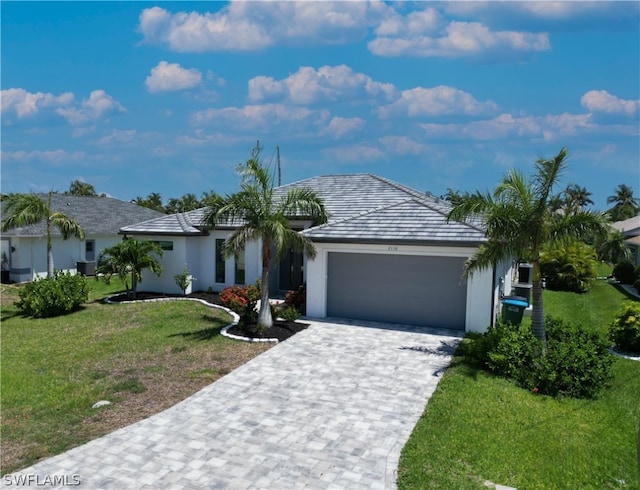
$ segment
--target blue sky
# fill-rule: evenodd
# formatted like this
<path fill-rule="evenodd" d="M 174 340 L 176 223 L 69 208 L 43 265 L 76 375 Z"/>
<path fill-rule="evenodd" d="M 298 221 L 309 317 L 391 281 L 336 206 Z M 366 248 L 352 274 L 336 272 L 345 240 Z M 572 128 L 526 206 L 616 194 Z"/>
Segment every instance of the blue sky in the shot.
<path fill-rule="evenodd" d="M 640 4 L 636 2 L 230 2 L 1 2 L 2 192 L 64 191 L 75 178 L 93 184 L 97 191 L 125 200 L 158 192 L 165 199 L 212 190 L 224 194 L 237 190 L 236 164 L 246 159 L 257 139 L 263 145 L 265 161 L 272 161 L 280 145 L 283 184 L 322 174 L 372 172 L 436 195 L 455 190 L 493 189 L 504 173 L 514 167 L 529 175 L 538 156 L 552 157 L 565 145 L 571 157 L 562 184 L 576 183 L 590 190 L 596 208 L 606 209 L 606 199 L 618 184 L 630 185 L 640 197 Z"/>

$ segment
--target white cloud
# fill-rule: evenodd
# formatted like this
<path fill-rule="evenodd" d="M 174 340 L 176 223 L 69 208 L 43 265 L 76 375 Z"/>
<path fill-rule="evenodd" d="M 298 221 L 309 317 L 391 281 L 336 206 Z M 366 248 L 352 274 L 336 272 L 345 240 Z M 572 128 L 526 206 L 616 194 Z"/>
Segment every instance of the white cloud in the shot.
<path fill-rule="evenodd" d="M 196 69 L 186 69 L 182 67 L 177 63 L 169 63 L 165 61 L 161 61 L 157 66 L 151 69 L 151 74 L 145 79 L 145 84 L 149 92 L 153 93 L 182 90 L 193 88 L 202 83 L 202 75 L 200 71 Z"/>
<path fill-rule="evenodd" d="M 33 161 L 37 161 L 57 165 L 71 163 L 82 162 L 86 160 L 86 153 L 81 151 L 70 152 L 60 149 L 55 150 L 35 150 L 27 151 L 23 150 L 13 151 L 2 151 L 2 162 L 8 162 L 12 161 L 20 163 L 28 163 Z"/>
<path fill-rule="evenodd" d="M 158 6 L 142 10 L 140 15 L 139 28 L 146 42 L 154 44 L 164 44 L 174 51 L 189 52 L 259 50 L 281 42 L 299 42 L 321 44 L 333 44 L 364 38 L 369 27 L 375 25 L 391 8 L 378 1 L 355 2 L 255 2 L 234 1 L 214 13 L 183 12 L 173 13 Z"/>
<path fill-rule="evenodd" d="M 349 67 L 345 65 L 331 66 L 325 65 L 316 70 L 311 67 L 300 67 L 297 72 L 282 80 L 276 80 L 270 77 L 261 76 L 251 79 L 248 84 L 249 88 L 249 99 L 253 101 L 261 101 L 280 97 L 284 97 L 297 104 L 311 104 L 317 102 L 362 99 L 375 99 L 387 100 L 395 96 L 397 92 L 392 84 L 375 81 L 365 74 L 355 72 Z"/>
<path fill-rule="evenodd" d="M 49 108 L 65 107 L 73 103 L 74 99 L 73 93 L 67 92 L 57 96 L 50 93 L 37 92 L 33 93 L 21 88 L 13 88 L 0 91 L 1 110 L 2 114 L 14 112 L 18 119 L 34 116 L 44 109 Z"/>
<path fill-rule="evenodd" d="M 395 114 L 405 115 L 411 117 L 451 115 L 476 115 L 491 114 L 497 111 L 498 107 L 493 101 L 480 102 L 467 92 L 447 86 L 440 86 L 432 88 L 425 88 L 419 87 L 402 91 L 399 99 L 388 105 L 380 107 L 376 111 L 380 117 L 385 118 Z"/>
<path fill-rule="evenodd" d="M 113 129 L 111 133 L 101 138 L 97 142 L 98 144 L 103 145 L 120 144 L 132 142 L 136 136 L 137 130 L 123 130 Z"/>
<path fill-rule="evenodd" d="M 346 118 L 335 116 L 330 121 L 325 132 L 332 135 L 336 138 L 340 138 L 348 134 L 356 132 L 363 128 L 366 122 L 361 118 L 357 117 L 351 118 Z"/>
<path fill-rule="evenodd" d="M 368 43 L 369 50 L 374 54 L 381 56 L 453 57 L 466 57 L 508 59 L 550 49 L 549 34 L 512 31 L 492 31 L 486 26 L 478 22 L 468 22 L 452 21 L 441 35 L 424 35 L 411 28 L 403 29 L 395 36 L 387 35 L 378 37 Z"/>
<path fill-rule="evenodd" d="M 233 128 L 246 130 L 250 129 L 267 130 L 276 126 L 290 126 L 298 130 L 325 125 L 329 117 L 329 110 L 316 111 L 300 107 L 293 107 L 280 104 L 267 104 L 265 105 L 247 105 L 243 107 L 230 107 L 219 109 L 210 109 L 196 112 L 193 116 L 193 122 L 197 125 L 209 124 L 214 125 L 222 125 Z"/>
<path fill-rule="evenodd" d="M 548 142 L 561 137 L 571 136 L 590 131 L 594 129 L 590 114 L 575 115 L 564 113 L 556 115 L 515 117 L 509 114 L 502 114 L 492 119 L 458 124 L 439 124 L 427 123 L 419 125 L 425 130 L 425 135 L 431 138 L 486 140 L 498 140 L 510 138 L 541 138 Z"/>
<path fill-rule="evenodd" d="M 585 93 L 581 98 L 581 105 L 592 112 L 601 112 L 611 114 L 623 114 L 628 116 L 632 116 L 638 112 L 640 108 L 640 100 L 627 100 L 621 99 L 611 94 L 604 90 L 592 90 Z"/>
<path fill-rule="evenodd" d="M 64 108 L 60 108 L 56 110 L 58 114 L 66 119 L 71 125 L 80 125 L 114 114 L 126 112 L 126 109 L 117 101 L 103 90 L 95 90 L 90 93 L 89 99 L 84 99 L 79 107 Z"/>

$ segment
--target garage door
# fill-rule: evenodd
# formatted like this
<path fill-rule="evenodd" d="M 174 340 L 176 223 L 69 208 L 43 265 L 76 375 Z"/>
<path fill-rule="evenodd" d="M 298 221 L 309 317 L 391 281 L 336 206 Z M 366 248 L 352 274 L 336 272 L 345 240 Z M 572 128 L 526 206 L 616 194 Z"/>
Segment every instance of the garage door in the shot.
<path fill-rule="evenodd" d="M 463 278 L 464 258 L 330 252 L 328 256 L 327 307 L 328 316 L 464 330 L 466 311 L 466 284 Z"/>

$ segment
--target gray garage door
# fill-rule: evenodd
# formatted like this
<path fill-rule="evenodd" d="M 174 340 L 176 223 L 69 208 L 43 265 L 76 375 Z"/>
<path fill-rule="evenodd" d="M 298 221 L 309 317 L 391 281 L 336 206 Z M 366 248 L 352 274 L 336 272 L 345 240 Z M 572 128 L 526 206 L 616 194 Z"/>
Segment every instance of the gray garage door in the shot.
<path fill-rule="evenodd" d="M 464 258 L 346 253 L 331 252 L 328 256 L 328 271 L 327 312 L 328 316 L 456 329 L 464 330 L 466 310 L 466 283 L 462 277 Z"/>

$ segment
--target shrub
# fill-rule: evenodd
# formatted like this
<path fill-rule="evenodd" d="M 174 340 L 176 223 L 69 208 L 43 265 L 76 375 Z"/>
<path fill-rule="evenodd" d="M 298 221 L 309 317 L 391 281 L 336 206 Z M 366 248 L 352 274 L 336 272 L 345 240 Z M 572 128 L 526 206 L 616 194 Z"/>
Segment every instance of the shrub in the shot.
<path fill-rule="evenodd" d="M 592 398 L 602 389 L 607 381 L 611 378 L 610 371 L 613 359 L 609 351 L 610 344 L 605 336 L 595 330 L 578 325 L 572 325 L 549 317 L 545 322 L 547 337 L 548 351 L 546 356 L 541 360 L 537 374 L 536 386 L 539 392 L 555 396 L 561 395 L 577 398 Z"/>
<path fill-rule="evenodd" d="M 533 335 L 528 327 L 506 325 L 499 323 L 486 332 L 462 344 L 461 354 L 465 360 L 496 374 L 515 380 L 522 387 L 542 394 L 580 398 L 592 397 L 596 395 L 610 377 L 612 358 L 608 351 L 608 341 L 603 335 L 581 326 L 572 326 L 558 320 L 548 318 L 545 323 L 547 331 L 547 354 L 542 356 L 542 344 Z"/>
<path fill-rule="evenodd" d="M 295 308 L 303 314 L 305 314 L 306 308 L 306 284 L 302 284 L 295 290 L 288 291 L 285 297 L 284 303 Z"/>
<path fill-rule="evenodd" d="M 190 276 L 190 273 L 186 265 L 185 266 L 182 273 L 174 275 L 174 279 L 177 285 L 182 291 L 184 296 L 186 295 L 186 291 L 189 286 L 192 282 L 196 280 L 195 278 Z"/>
<path fill-rule="evenodd" d="M 625 260 L 620 262 L 615 265 L 613 270 L 613 274 L 618 281 L 623 284 L 633 284 L 635 280 L 635 268 L 632 262 L 628 260 Z"/>
<path fill-rule="evenodd" d="M 256 284 L 244 287 L 240 286 L 231 286 L 221 291 L 219 297 L 222 304 L 236 313 L 240 316 L 239 324 L 243 326 L 257 321 L 258 313 L 256 309 L 257 302 L 260 298 L 260 289 Z"/>
<path fill-rule="evenodd" d="M 540 258 L 541 273 L 546 279 L 546 288 L 553 290 L 579 292 L 585 292 L 597 277 L 596 264 L 596 255 L 593 247 L 580 242 L 575 242 L 547 249 L 542 252 Z"/>
<path fill-rule="evenodd" d="M 279 316 L 285 320 L 291 322 L 296 320 L 300 317 L 300 313 L 295 307 L 291 306 L 286 306 L 278 312 L 278 316 Z"/>
<path fill-rule="evenodd" d="M 25 315 L 38 318 L 51 317 L 68 313 L 77 309 L 88 300 L 88 284 L 85 276 L 55 271 L 53 278 L 38 279 L 28 284 L 19 291 L 20 300 L 16 304 L 17 308 Z"/>
<path fill-rule="evenodd" d="M 609 329 L 610 339 L 623 351 L 635 353 L 640 353 L 640 304 L 636 303 L 627 303 L 616 316 Z"/>

